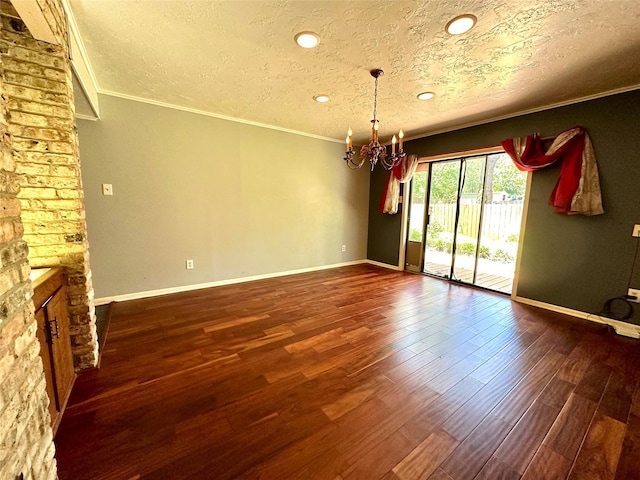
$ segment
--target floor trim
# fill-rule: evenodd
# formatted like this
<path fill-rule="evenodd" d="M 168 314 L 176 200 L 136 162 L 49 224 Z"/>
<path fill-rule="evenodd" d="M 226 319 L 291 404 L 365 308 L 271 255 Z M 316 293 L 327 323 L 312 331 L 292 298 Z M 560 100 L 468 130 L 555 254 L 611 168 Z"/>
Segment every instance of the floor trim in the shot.
<path fill-rule="evenodd" d="M 113 302 L 119 302 L 146 298 L 214 287 L 241 283 L 278 277 L 282 276 L 299 274 L 336 268 L 367 263 L 389 268 L 395 269 L 396 267 L 368 260 L 358 260 L 348 262 L 294 270 L 277 272 L 266 274 L 235 278 L 212 282 L 180 286 L 161 289 L 124 294 L 107 297 L 97 298 L 94 301 L 96 306 L 104 305 Z"/>
<path fill-rule="evenodd" d="M 513 300 L 517 302 L 560 313 L 583 319 L 597 323 L 611 326 L 615 331 L 619 335 L 636 339 L 640 339 L 640 326 L 590 313 L 580 311 L 539 301 L 517 296 Z"/>
<path fill-rule="evenodd" d="M 402 271 L 403 269 L 396 265 L 393 265 L 380 262 L 368 259 L 364 262 L 375 266 L 376 266 L 393 270 L 398 271 Z"/>

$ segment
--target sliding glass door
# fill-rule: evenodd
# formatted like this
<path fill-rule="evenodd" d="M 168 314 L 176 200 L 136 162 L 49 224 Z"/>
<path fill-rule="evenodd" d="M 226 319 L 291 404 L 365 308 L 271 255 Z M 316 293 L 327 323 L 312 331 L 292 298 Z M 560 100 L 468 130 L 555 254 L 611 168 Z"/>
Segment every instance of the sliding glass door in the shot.
<path fill-rule="evenodd" d="M 420 219 L 426 225 L 421 231 L 424 246 L 421 270 L 425 273 L 510 294 L 512 288 L 526 185 L 526 174 L 517 170 L 507 155 L 503 153 L 488 154 L 429 163 L 429 168 L 423 168 L 424 179 L 412 181 L 412 193 L 418 182 L 426 182 L 426 202 L 413 204 L 413 198 L 410 213 L 410 233 Z"/>

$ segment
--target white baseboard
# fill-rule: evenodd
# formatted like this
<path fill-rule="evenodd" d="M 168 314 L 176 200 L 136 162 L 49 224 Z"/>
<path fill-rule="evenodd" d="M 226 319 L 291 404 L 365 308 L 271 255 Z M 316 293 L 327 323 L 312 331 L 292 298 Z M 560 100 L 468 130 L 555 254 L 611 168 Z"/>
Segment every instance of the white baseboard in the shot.
<path fill-rule="evenodd" d="M 372 265 L 397 271 L 402 271 L 403 269 L 396 265 L 392 265 L 372 260 L 368 259 L 365 262 Z"/>
<path fill-rule="evenodd" d="M 544 309 L 571 316 L 591 321 L 596 323 L 609 325 L 614 329 L 617 334 L 628 337 L 638 339 L 640 338 L 640 325 L 636 325 L 625 322 L 604 317 L 594 314 L 575 310 L 564 307 L 517 296 L 514 301 Z"/>
<path fill-rule="evenodd" d="M 247 282 L 278 277 L 282 276 L 299 274 L 360 264 L 371 263 L 371 260 L 358 260 L 342 263 L 278 272 L 266 274 L 228 279 L 219 281 L 197 284 L 173 287 L 148 291 L 138 292 L 107 297 L 97 298 L 93 301 L 96 306 L 108 304 L 112 302 L 118 302 L 152 297 L 208 288 Z M 381 266 L 388 266 L 384 264 L 378 264 Z"/>

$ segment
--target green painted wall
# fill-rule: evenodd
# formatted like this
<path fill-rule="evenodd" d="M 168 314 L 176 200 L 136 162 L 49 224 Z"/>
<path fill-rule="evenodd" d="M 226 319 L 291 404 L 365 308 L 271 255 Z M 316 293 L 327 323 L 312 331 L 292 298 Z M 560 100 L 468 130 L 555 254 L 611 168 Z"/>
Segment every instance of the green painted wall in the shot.
<path fill-rule="evenodd" d="M 401 214 L 391 215 L 379 213 L 379 203 L 383 193 L 388 173 L 388 172 L 378 165 L 371 174 L 370 187 L 369 220 L 369 230 L 367 248 L 367 252 L 368 258 L 380 262 L 392 265 L 398 265 L 400 243 L 399 243 L 401 227 Z"/>
<path fill-rule="evenodd" d="M 411 141 L 406 143 L 405 151 L 423 156 L 496 145 L 504 139 L 538 132 L 545 137 L 556 134 L 580 124 L 587 129 L 593 142 L 599 167 L 605 214 L 594 217 L 556 215 L 547 201 L 558 176 L 558 168 L 550 168 L 533 174 L 528 217 L 524 239 L 518 295 L 524 297 L 586 312 L 598 313 L 607 299 L 626 294 L 627 283 L 632 270 L 634 253 L 638 240 L 631 237 L 633 225 L 640 222 L 640 99 L 640 90 L 621 94 Z M 378 169 L 371 175 L 368 253 L 370 259 L 391 264 L 398 264 L 400 220 L 376 212 L 386 172 Z M 631 287 L 640 288 L 640 260 L 636 266 Z M 629 322 L 640 323 L 639 313 Z"/>
<path fill-rule="evenodd" d="M 367 171 L 352 171 L 345 166 L 343 144 L 109 96 L 100 95 L 101 121 L 78 121 L 92 271 L 96 297 L 100 298 L 343 263 L 366 258 L 369 176 Z M 102 196 L 102 183 L 113 183 L 114 196 Z M 195 270 L 185 270 L 185 259 L 194 259 Z"/>

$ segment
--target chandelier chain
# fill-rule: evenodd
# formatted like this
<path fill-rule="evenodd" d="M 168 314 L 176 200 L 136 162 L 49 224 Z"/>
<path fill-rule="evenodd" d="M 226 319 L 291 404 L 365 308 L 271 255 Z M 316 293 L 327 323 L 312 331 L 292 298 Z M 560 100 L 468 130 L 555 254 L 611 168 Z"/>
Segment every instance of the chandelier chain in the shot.
<path fill-rule="evenodd" d="M 378 76 L 375 77 L 374 97 L 373 122 L 375 126 L 375 124 L 377 116 L 377 101 L 378 81 Z"/>

